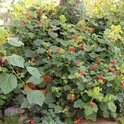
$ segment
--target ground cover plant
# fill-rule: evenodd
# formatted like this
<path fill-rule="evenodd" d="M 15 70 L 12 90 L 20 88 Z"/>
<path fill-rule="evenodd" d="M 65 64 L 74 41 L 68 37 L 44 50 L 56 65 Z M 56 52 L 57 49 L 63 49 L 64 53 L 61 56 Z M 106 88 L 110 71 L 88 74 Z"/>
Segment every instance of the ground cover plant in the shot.
<path fill-rule="evenodd" d="M 77 9 L 74 15 L 69 10 L 78 5 L 78 1 L 69 1 L 65 4 L 69 7 L 60 5 L 58 6 L 53 2 L 46 4 L 28 7 L 28 9 L 25 8 L 25 3 L 21 1 L 16 5 L 11 6 L 16 10 L 13 14 L 13 23 L 0 28 L 0 38 L 1 42 L 0 47 L 1 60 L 0 75 L 0 88 L 5 95 L 13 92 L 19 94 L 16 100 L 18 101 L 22 108 L 30 108 L 32 117 L 34 116 L 32 123 L 42 123 L 47 124 L 53 122 L 57 124 L 63 123 L 70 124 L 80 122 L 80 118 L 90 119 L 95 121 L 98 116 L 112 119 L 124 116 L 124 63 L 123 57 L 124 53 L 123 51 L 124 43 L 124 32 L 123 34 L 124 27 L 123 23 L 116 25 L 112 24 L 101 32 L 95 26 L 91 28 L 89 23 L 85 19 L 81 19 L 77 22 L 72 21 L 78 16 L 75 15 L 80 13 Z M 38 86 L 29 92 L 22 89 L 29 82 L 31 82 Z M 51 82 L 44 82 L 44 76 L 48 76 L 52 77 Z M 49 91 L 43 94 L 39 89 L 45 88 Z M 27 101 L 23 101 L 23 98 L 27 98 Z"/>

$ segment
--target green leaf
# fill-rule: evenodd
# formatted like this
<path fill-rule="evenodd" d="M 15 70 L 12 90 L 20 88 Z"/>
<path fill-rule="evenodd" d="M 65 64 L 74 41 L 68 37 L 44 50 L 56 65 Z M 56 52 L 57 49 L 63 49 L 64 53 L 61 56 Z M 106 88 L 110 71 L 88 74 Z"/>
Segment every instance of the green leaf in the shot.
<path fill-rule="evenodd" d="M 64 46 L 68 46 L 70 44 L 66 41 L 62 40 L 61 41 L 60 43 Z"/>
<path fill-rule="evenodd" d="M 83 90 L 85 89 L 84 85 L 82 83 L 78 82 L 77 81 L 78 89 L 82 91 Z"/>
<path fill-rule="evenodd" d="M 27 83 L 31 82 L 37 85 L 41 83 L 41 79 L 39 78 L 37 78 L 33 76 L 32 76 L 25 82 Z"/>
<path fill-rule="evenodd" d="M 100 103 L 100 109 L 103 111 L 107 111 L 107 107 L 106 103 L 102 103 L 104 102 Z"/>
<path fill-rule="evenodd" d="M 78 100 L 74 102 L 74 108 L 81 108 L 79 109 L 85 108 L 85 103 L 80 99 L 78 99 Z"/>
<path fill-rule="evenodd" d="M 24 101 L 21 105 L 21 108 L 30 108 L 35 105 L 33 102 L 31 105 L 28 101 Z"/>
<path fill-rule="evenodd" d="M 37 90 L 33 91 L 31 91 L 27 94 L 27 98 L 30 104 L 34 103 L 40 105 L 41 107 L 44 101 L 45 101 L 45 97 L 43 93 L 41 91 Z"/>
<path fill-rule="evenodd" d="M 109 118 L 109 112 L 108 111 L 104 111 L 103 114 L 104 119 L 105 118 Z"/>
<path fill-rule="evenodd" d="M 65 120 L 65 124 L 72 124 L 72 122 L 71 118 L 66 118 Z"/>
<path fill-rule="evenodd" d="M 48 105 L 56 101 L 54 96 L 52 92 L 47 92 L 46 95 L 45 101 L 44 102 Z"/>
<path fill-rule="evenodd" d="M 31 39 L 35 37 L 34 33 L 29 32 L 28 34 L 31 38 Z"/>
<path fill-rule="evenodd" d="M 111 72 L 109 73 L 107 73 L 104 78 L 105 79 L 109 81 L 113 80 L 117 77 Z"/>
<path fill-rule="evenodd" d="M 113 111 L 111 112 L 116 112 L 116 108 L 117 108 L 115 104 L 113 102 L 109 102 L 108 105 L 109 110 Z"/>
<path fill-rule="evenodd" d="M 38 48 L 37 52 L 41 54 L 45 52 L 46 50 L 43 48 L 38 47 Z"/>
<path fill-rule="evenodd" d="M 84 50 L 88 52 L 92 50 L 90 46 L 86 46 L 85 45 Z"/>
<path fill-rule="evenodd" d="M 33 41 L 35 45 L 39 46 L 42 45 L 42 44 L 44 41 L 40 39 L 36 39 L 36 41 Z"/>
<path fill-rule="evenodd" d="M 65 91 L 70 90 L 71 90 L 71 87 L 68 85 L 64 86 L 63 88 Z"/>
<path fill-rule="evenodd" d="M 33 76 L 38 79 L 39 78 L 41 78 L 39 77 L 43 75 L 40 74 L 38 69 L 34 67 L 27 67 L 27 71 Z"/>
<path fill-rule="evenodd" d="M 90 120 L 89 119 L 95 122 L 96 120 L 97 114 L 95 112 L 90 115 L 88 116 L 85 116 L 86 120 Z"/>
<path fill-rule="evenodd" d="M 93 107 L 90 105 L 85 105 L 85 109 L 84 107 L 85 111 L 86 116 L 88 116 L 92 114 L 93 114 L 93 113 L 98 111 L 98 108 L 96 104 L 95 103 L 95 107 Z"/>
<path fill-rule="evenodd" d="M 124 26 L 124 22 L 120 22 L 120 24 L 123 28 Z"/>
<path fill-rule="evenodd" d="M 17 40 L 18 39 L 12 38 L 8 38 L 8 43 L 14 46 L 18 46 L 16 47 L 24 45 L 22 42 Z"/>
<path fill-rule="evenodd" d="M 12 74 L 10 75 L 6 73 L 2 73 L 1 75 L 0 73 L 0 87 L 2 90 L 4 94 L 6 94 L 10 92 L 15 88 L 17 87 L 17 80 L 16 76 Z"/>
<path fill-rule="evenodd" d="M 25 61 L 23 57 L 15 54 L 12 54 L 12 56 L 7 56 L 7 58 L 11 65 L 12 64 L 14 66 L 20 67 L 24 68 L 24 63 Z"/>

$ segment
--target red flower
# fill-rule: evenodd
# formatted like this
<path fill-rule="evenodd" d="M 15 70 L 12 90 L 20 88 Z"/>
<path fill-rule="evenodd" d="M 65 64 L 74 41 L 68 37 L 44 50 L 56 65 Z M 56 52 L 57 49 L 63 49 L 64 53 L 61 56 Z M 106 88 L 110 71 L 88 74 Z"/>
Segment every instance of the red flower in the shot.
<path fill-rule="evenodd" d="M 102 80 L 103 76 L 99 76 L 99 80 Z"/>
<path fill-rule="evenodd" d="M 83 39 L 83 42 L 85 42 L 85 39 Z"/>
<path fill-rule="evenodd" d="M 117 70 L 116 75 L 119 75 L 119 72 Z"/>
<path fill-rule="evenodd" d="M 75 108 L 74 113 L 75 114 L 77 110 Z"/>
<path fill-rule="evenodd" d="M 107 70 L 110 70 L 110 67 L 108 67 Z"/>
<path fill-rule="evenodd" d="M 81 25 L 78 26 L 81 27 Z"/>
<path fill-rule="evenodd" d="M 38 13 L 39 16 L 41 13 Z"/>
<path fill-rule="evenodd" d="M 24 16 L 26 16 L 26 13 L 24 13 Z"/>
<path fill-rule="evenodd" d="M 71 99 L 72 100 L 74 100 L 74 96 L 72 94 Z"/>
<path fill-rule="evenodd" d="M 5 37 L 6 40 L 8 37 Z"/>
<path fill-rule="evenodd" d="M 27 22 L 23 21 L 23 24 L 26 25 L 26 23 Z"/>
<path fill-rule="evenodd" d="M 56 40 L 58 37 L 59 36 L 56 36 Z"/>
<path fill-rule="evenodd" d="M 40 23 L 42 23 L 42 20 L 40 20 Z"/>
<path fill-rule="evenodd" d="M 99 65 L 101 62 L 101 60 L 98 60 Z"/>
<path fill-rule="evenodd" d="M 85 33 L 87 31 L 84 30 L 81 32 Z"/>
<path fill-rule="evenodd" d="M 93 27 L 92 31 L 96 30 L 94 29 Z"/>
<path fill-rule="evenodd" d="M 32 18 L 34 16 L 31 15 L 28 17 Z"/>
<path fill-rule="evenodd" d="M 97 3 L 95 3 L 94 6 L 97 7 Z"/>
<path fill-rule="evenodd" d="M 86 27 L 88 27 L 87 23 L 85 26 Z"/>
<path fill-rule="evenodd" d="M 79 46 L 83 47 L 86 45 L 82 44 Z"/>
<path fill-rule="evenodd" d="M 48 19 L 49 22 L 52 22 L 50 21 L 52 20 Z"/>
<path fill-rule="evenodd" d="M 95 107 L 95 103 L 92 102 L 91 105 L 93 107 Z"/>
<path fill-rule="evenodd" d="M 75 61 L 75 65 L 78 65 L 80 63 L 76 62 Z"/>
<path fill-rule="evenodd" d="M 49 49 L 46 51 L 49 53 L 52 51 Z"/>
<path fill-rule="evenodd" d="M 78 3 L 78 0 L 75 2 Z"/>
<path fill-rule="evenodd" d="M 124 86 L 124 82 L 123 81 L 121 85 L 122 85 L 123 88 Z"/>
<path fill-rule="evenodd" d="M 75 41 L 77 38 L 76 34 L 74 37 Z"/>
<path fill-rule="evenodd" d="M 31 58 L 31 61 L 34 62 L 36 60 L 33 58 Z"/>
<path fill-rule="evenodd" d="M 80 121 L 80 119 L 77 119 L 78 124 Z"/>
<path fill-rule="evenodd" d="M 51 29 L 51 32 L 53 32 L 53 29 Z"/>
<path fill-rule="evenodd" d="M 93 87 L 93 91 L 95 88 L 96 87 Z"/>
<path fill-rule="evenodd" d="M 47 10 L 46 10 L 47 12 L 49 11 Z"/>
<path fill-rule="evenodd" d="M 115 62 L 115 61 L 113 61 L 112 63 L 114 66 Z"/>
<path fill-rule="evenodd" d="M 106 83 L 106 80 L 104 78 L 103 82 Z"/>
<path fill-rule="evenodd" d="M 82 76 L 86 73 L 83 71 L 79 73 L 81 74 L 79 75 L 83 75 Z"/>
<path fill-rule="evenodd" d="M 70 49 L 69 47 L 70 52 L 74 52 L 74 48 L 72 46 Z"/>
<path fill-rule="evenodd" d="M 56 9 L 56 7 L 53 8 Z"/>
<path fill-rule="evenodd" d="M 39 20 L 38 22 L 37 20 L 37 24 L 40 24 Z"/>
<path fill-rule="evenodd" d="M 114 71 L 116 69 L 112 68 L 111 67 L 111 71 Z"/>
<path fill-rule="evenodd" d="M 70 6 L 72 6 L 72 3 L 70 3 Z"/>
<path fill-rule="evenodd" d="M 92 69 L 95 69 L 95 66 L 92 66 Z"/>
<path fill-rule="evenodd" d="M 59 5 L 61 6 L 63 4 L 60 3 Z"/>
<path fill-rule="evenodd" d="M 80 48 L 81 52 L 83 49 L 84 48 Z"/>
<path fill-rule="evenodd" d="M 17 35 L 17 33 L 14 34 Z"/>
<path fill-rule="evenodd" d="M 74 14 L 71 15 L 74 16 Z"/>
<path fill-rule="evenodd" d="M 59 47 L 58 46 L 57 51 L 60 51 L 62 49 Z"/>
<path fill-rule="evenodd" d="M 35 121 L 31 121 L 31 124 L 35 124 Z"/>
<path fill-rule="evenodd" d="M 16 73 L 19 73 L 19 70 L 16 70 Z"/>
<path fill-rule="evenodd" d="M 40 54 L 37 55 L 40 56 Z"/>
<path fill-rule="evenodd" d="M 41 15 L 43 15 L 43 12 L 41 12 Z"/>
<path fill-rule="evenodd" d="M 89 66 L 92 67 L 92 65 Z"/>
<path fill-rule="evenodd" d="M 53 15 L 53 13 L 50 14 Z"/>
<path fill-rule="evenodd" d="M 5 63 L 6 59 L 5 61 L 5 58 L 2 58 L 1 62 L 2 64 Z"/>

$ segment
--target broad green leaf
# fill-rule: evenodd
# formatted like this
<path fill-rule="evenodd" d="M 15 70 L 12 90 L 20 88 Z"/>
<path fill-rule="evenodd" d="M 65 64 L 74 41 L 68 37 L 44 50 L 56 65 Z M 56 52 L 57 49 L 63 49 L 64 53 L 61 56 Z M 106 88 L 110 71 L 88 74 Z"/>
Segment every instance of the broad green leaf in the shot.
<path fill-rule="evenodd" d="M 8 43 L 14 46 L 18 46 L 16 47 L 24 45 L 22 42 L 17 40 L 18 39 L 12 38 L 8 38 Z"/>
<path fill-rule="evenodd" d="M 86 120 L 90 120 L 89 119 L 95 122 L 96 121 L 97 113 L 93 112 L 95 113 L 90 114 L 92 115 L 85 116 Z"/>
<path fill-rule="evenodd" d="M 80 99 L 78 99 L 78 100 L 74 102 L 74 108 L 81 108 L 79 109 L 85 108 L 85 103 Z"/>
<path fill-rule="evenodd" d="M 35 105 L 33 102 L 31 105 L 28 101 L 24 101 L 21 105 L 21 108 L 30 108 Z"/>
<path fill-rule="evenodd" d="M 104 111 L 103 114 L 104 119 L 105 118 L 109 118 L 109 111 Z"/>
<path fill-rule="evenodd" d="M 42 76 L 39 72 L 39 70 L 37 68 L 33 67 L 27 67 L 27 70 L 30 74 L 36 78 L 40 78 L 40 76 Z"/>
<path fill-rule="evenodd" d="M 84 50 L 88 52 L 92 50 L 90 46 L 86 46 L 85 45 Z"/>
<path fill-rule="evenodd" d="M 111 112 L 116 112 L 116 108 L 117 108 L 115 104 L 113 102 L 109 102 L 108 105 L 109 110 L 113 111 Z"/>
<path fill-rule="evenodd" d="M 30 104 L 34 103 L 39 105 L 42 106 L 44 101 L 45 101 L 45 97 L 43 93 L 41 91 L 37 90 L 33 91 L 31 91 L 27 94 L 27 98 Z"/>
<path fill-rule="evenodd" d="M 32 76 L 25 82 L 27 83 L 31 82 L 37 85 L 41 83 L 41 79 L 39 78 L 37 78 L 33 76 Z"/>
<path fill-rule="evenodd" d="M 71 87 L 68 85 L 64 86 L 63 88 L 65 91 L 70 90 L 71 90 Z"/>
<path fill-rule="evenodd" d="M 111 72 L 110 72 L 106 74 L 104 78 L 105 79 L 109 81 L 113 80 L 117 77 Z"/>
<path fill-rule="evenodd" d="M 16 76 L 12 74 L 10 75 L 6 73 L 2 73 L 1 75 L 0 73 L 0 87 L 2 90 L 4 94 L 6 94 L 10 92 L 15 88 L 17 87 L 17 80 Z"/>
<path fill-rule="evenodd" d="M 37 52 L 41 54 L 42 54 L 47 51 L 43 48 L 38 47 L 38 48 Z"/>
<path fill-rule="evenodd" d="M 104 102 L 100 103 L 100 109 L 103 111 L 107 111 L 107 107 L 106 103 L 102 103 Z"/>
<path fill-rule="evenodd" d="M 71 118 L 66 118 L 65 120 L 65 124 L 72 124 L 72 122 Z"/>
<path fill-rule="evenodd" d="M 29 32 L 28 34 L 31 38 L 31 39 L 35 37 L 34 33 Z"/>
<path fill-rule="evenodd" d="M 25 61 L 23 57 L 15 54 L 12 54 L 12 56 L 7 56 L 7 58 L 11 65 L 12 64 L 14 66 L 20 67 L 24 68 L 24 63 Z"/>
<path fill-rule="evenodd" d="M 33 41 L 35 45 L 39 46 L 42 45 L 42 44 L 44 41 L 40 39 L 36 39 L 36 41 Z"/>
<path fill-rule="evenodd" d="M 90 105 L 85 105 L 85 109 L 84 107 L 85 111 L 86 116 L 88 116 L 92 114 L 93 114 L 93 113 L 98 111 L 98 108 L 96 104 L 95 103 L 95 107 L 93 107 Z"/>
<path fill-rule="evenodd" d="M 123 28 L 124 26 L 124 22 L 120 22 L 120 24 Z"/>
<path fill-rule="evenodd" d="M 78 88 L 78 89 L 82 91 L 83 90 L 85 89 L 84 84 L 83 84 L 79 82 L 77 82 Z"/>
<path fill-rule="evenodd" d="M 44 102 L 48 105 L 56 101 L 54 96 L 52 92 L 47 92 L 46 95 L 45 101 Z"/>

